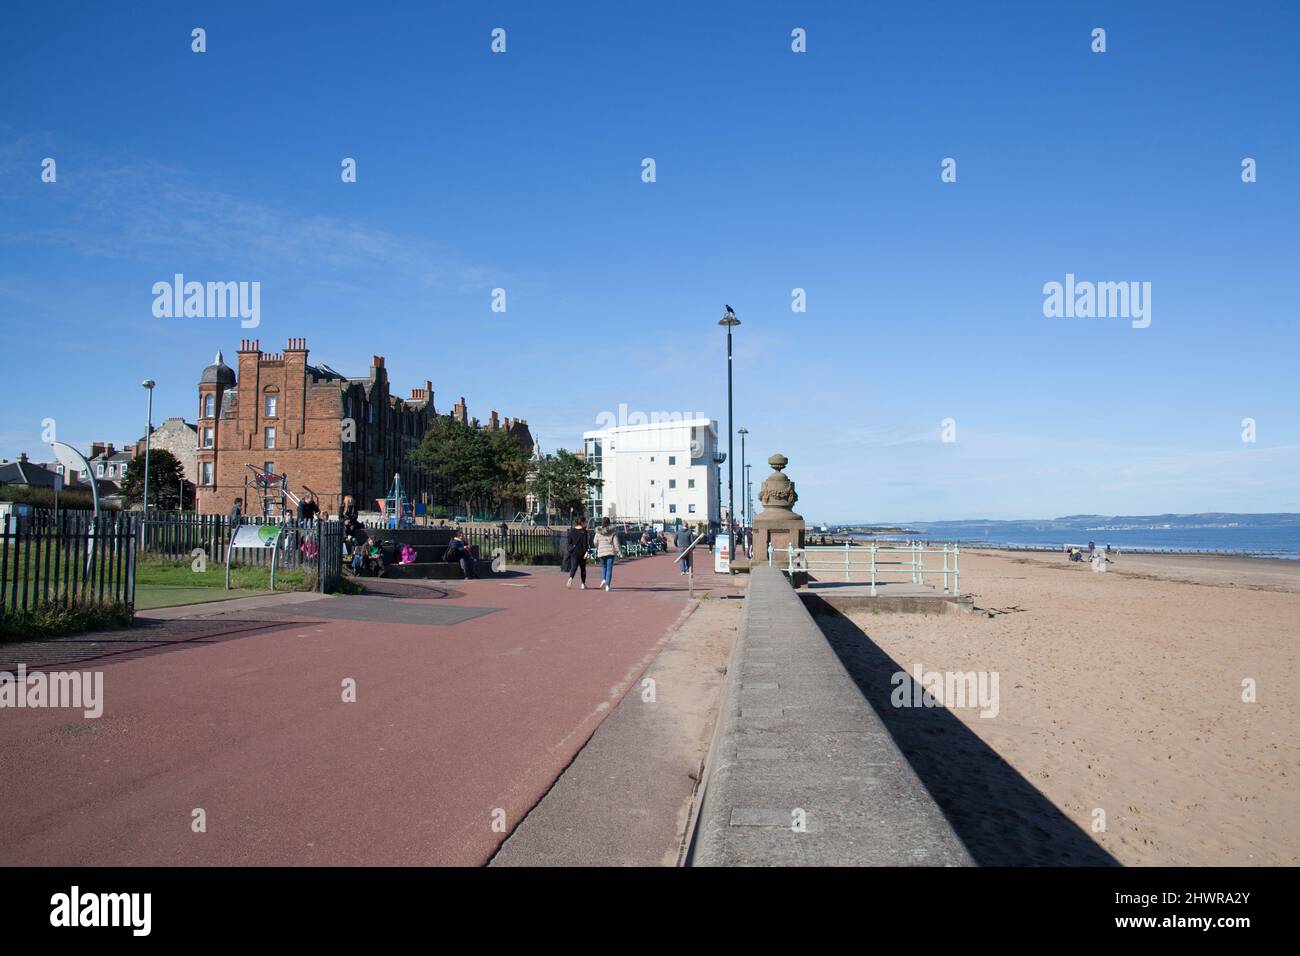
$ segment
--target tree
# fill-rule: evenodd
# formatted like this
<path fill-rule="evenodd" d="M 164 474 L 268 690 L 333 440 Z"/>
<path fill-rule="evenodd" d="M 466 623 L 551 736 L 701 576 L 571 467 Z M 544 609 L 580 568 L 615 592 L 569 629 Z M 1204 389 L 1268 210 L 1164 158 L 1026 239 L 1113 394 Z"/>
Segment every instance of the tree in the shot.
<path fill-rule="evenodd" d="M 184 474 L 183 465 L 166 449 L 151 449 L 149 453 L 149 502 L 152 507 L 164 510 L 180 508 Z M 132 506 L 141 502 L 144 482 L 145 454 L 142 450 L 130 463 L 119 486 L 128 504 Z"/>
<path fill-rule="evenodd" d="M 542 504 L 543 508 L 562 514 L 571 511 L 582 511 L 589 494 L 589 488 L 601 486 L 602 482 L 592 477 L 593 466 L 588 463 L 584 457 L 559 448 L 554 455 L 549 454 L 539 458 L 529 483 L 529 490 Z"/>
<path fill-rule="evenodd" d="M 529 464 L 527 453 L 511 435 L 505 431 L 476 428 L 450 416 L 438 416 L 425 433 L 420 445 L 411 455 L 411 461 L 428 473 L 435 488 L 439 488 L 470 516 L 490 511 L 499 511 L 508 502 L 522 497 Z"/>
<path fill-rule="evenodd" d="M 529 454 L 510 433 L 502 429 L 485 431 L 494 477 L 493 495 L 497 512 L 501 514 L 518 509 L 510 506 L 523 501 L 527 492 L 527 479 L 532 462 Z"/>

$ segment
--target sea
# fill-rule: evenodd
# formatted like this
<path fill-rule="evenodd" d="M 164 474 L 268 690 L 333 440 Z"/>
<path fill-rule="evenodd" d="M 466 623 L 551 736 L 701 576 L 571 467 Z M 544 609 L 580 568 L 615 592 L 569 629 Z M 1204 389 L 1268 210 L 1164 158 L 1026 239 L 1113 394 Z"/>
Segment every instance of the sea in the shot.
<path fill-rule="evenodd" d="M 1300 560 L 1300 525 L 1277 525 L 1218 527 L 1180 527 L 1108 528 L 1104 525 L 1092 528 L 1057 528 L 1034 522 L 996 522 L 982 528 L 975 522 L 923 523 L 904 526 L 917 531 L 915 535 L 852 535 L 856 538 L 882 540 L 905 540 L 910 537 L 977 546 L 1033 550 L 1060 550 L 1068 545 L 1084 547 L 1091 541 L 1101 548 L 1109 545 L 1122 551 L 1158 553 L 1205 553 Z"/>

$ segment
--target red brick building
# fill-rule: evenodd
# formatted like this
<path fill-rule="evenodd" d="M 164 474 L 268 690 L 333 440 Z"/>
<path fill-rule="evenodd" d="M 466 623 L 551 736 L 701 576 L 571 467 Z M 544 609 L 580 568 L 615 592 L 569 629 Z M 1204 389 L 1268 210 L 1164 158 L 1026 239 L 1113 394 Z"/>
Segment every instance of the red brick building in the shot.
<path fill-rule="evenodd" d="M 221 354 L 204 370 L 198 388 L 197 510 L 203 513 L 226 513 L 236 497 L 243 497 L 245 513 L 257 513 L 262 508 L 250 464 L 287 476 L 290 491 L 300 496 L 307 488 L 316 493 L 325 512 L 337 516 L 344 495 L 354 495 L 361 510 L 374 510 L 399 473 L 410 501 L 439 504 L 426 476 L 408 460 L 436 415 L 432 383 L 427 381 L 404 400 L 391 394 L 383 356 L 373 356 L 368 376 L 349 378 L 326 365 L 309 365 L 306 339 L 290 339 L 282 354 L 262 353 L 259 340 L 242 340 L 235 370 L 224 364 Z M 533 442 L 524 419 L 505 419 L 505 426 L 531 451 Z M 471 424 L 463 397 L 451 414 Z M 495 410 L 487 427 L 500 427 Z"/>

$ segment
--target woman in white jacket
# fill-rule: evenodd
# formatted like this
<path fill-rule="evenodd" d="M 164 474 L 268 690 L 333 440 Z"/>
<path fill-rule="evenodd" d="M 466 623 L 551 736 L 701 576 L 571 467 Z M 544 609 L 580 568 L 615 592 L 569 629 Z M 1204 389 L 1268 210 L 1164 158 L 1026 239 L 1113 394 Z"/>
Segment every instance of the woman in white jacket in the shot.
<path fill-rule="evenodd" d="M 612 528 L 608 517 L 604 517 L 594 535 L 594 544 L 597 550 L 597 556 L 601 564 L 602 588 L 608 592 L 612 586 L 612 573 L 615 557 L 621 557 L 622 553 L 619 543 L 617 531 Z"/>

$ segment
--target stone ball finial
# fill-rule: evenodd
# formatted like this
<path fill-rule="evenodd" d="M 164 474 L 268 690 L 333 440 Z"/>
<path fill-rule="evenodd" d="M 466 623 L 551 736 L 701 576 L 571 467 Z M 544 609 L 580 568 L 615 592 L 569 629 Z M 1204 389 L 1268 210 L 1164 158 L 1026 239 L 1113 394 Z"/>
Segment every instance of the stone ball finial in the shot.
<path fill-rule="evenodd" d="M 788 458 L 780 453 L 770 456 L 767 463 L 775 470 L 779 472 L 788 464 Z"/>

